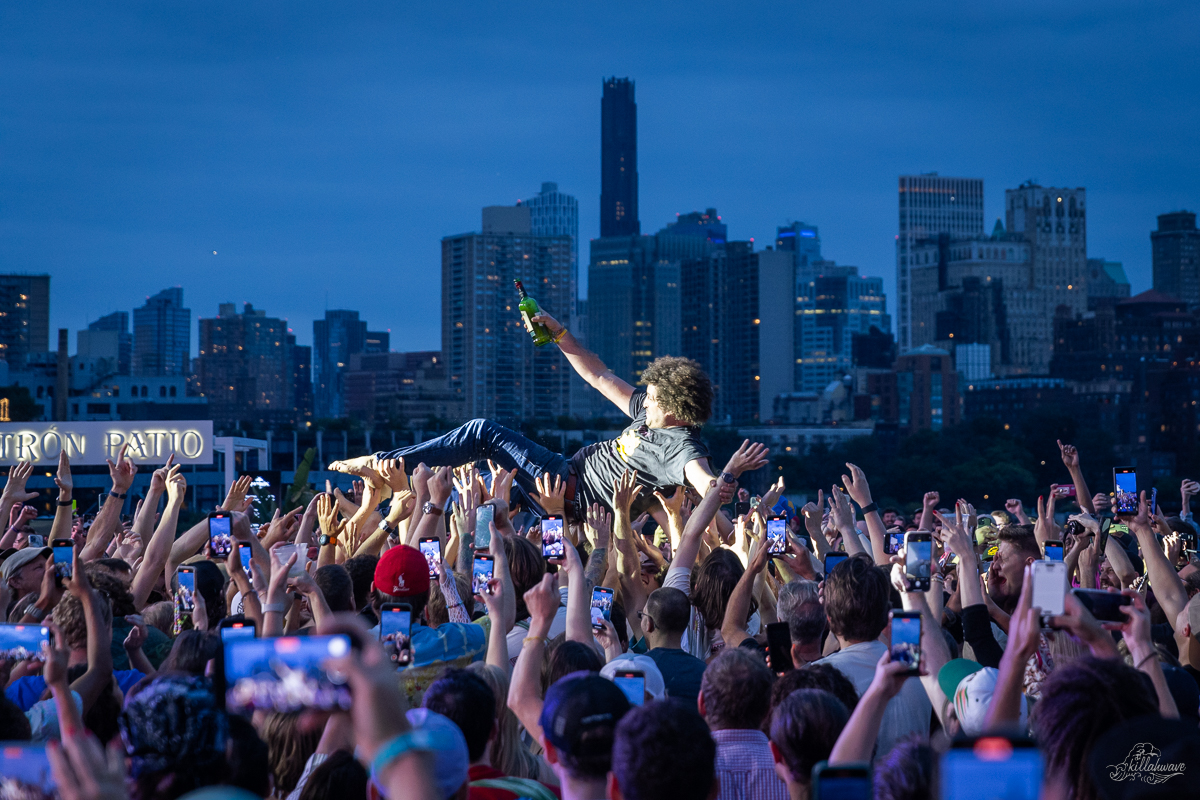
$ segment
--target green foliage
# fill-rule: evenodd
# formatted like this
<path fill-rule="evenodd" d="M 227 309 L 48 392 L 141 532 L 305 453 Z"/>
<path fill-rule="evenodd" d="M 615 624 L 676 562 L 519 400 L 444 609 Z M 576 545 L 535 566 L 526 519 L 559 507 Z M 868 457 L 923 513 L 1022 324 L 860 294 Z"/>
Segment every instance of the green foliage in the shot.
<path fill-rule="evenodd" d="M 300 506 L 307 506 L 315 492 L 308 486 L 308 477 L 317 453 L 316 448 L 308 448 L 302 460 L 295 470 L 294 482 L 286 497 L 283 511 L 286 513 Z"/>

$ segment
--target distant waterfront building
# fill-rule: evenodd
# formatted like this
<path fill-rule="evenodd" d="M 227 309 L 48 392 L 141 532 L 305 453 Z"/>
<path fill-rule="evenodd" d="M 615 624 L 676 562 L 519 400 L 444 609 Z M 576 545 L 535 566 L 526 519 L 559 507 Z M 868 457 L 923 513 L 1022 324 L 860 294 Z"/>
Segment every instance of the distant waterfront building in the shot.
<path fill-rule="evenodd" d="M 1087 289 L 1088 293 L 1089 309 L 1093 308 L 1101 299 L 1114 301 L 1130 297 L 1131 288 L 1121 262 L 1110 261 L 1100 258 L 1089 258 L 1087 262 L 1088 274 Z"/>
<path fill-rule="evenodd" d="M 1153 273 L 1153 288 L 1160 293 L 1181 299 L 1193 308 L 1200 307 L 1200 232 L 1197 228 L 1195 212 L 1179 211 L 1157 216 L 1158 229 L 1151 232 Z"/>
<path fill-rule="evenodd" d="M 196 369 L 200 391 L 207 400 L 215 428 L 220 430 L 296 423 L 295 389 L 293 383 L 295 369 L 286 320 L 268 317 L 264 311 L 247 302 L 239 315 L 233 303 L 221 303 L 217 318 L 200 318 L 200 343 Z"/>
<path fill-rule="evenodd" d="M 572 370 L 556 346 L 535 348 L 522 322 L 513 280 L 521 280 L 529 294 L 553 313 L 564 325 L 571 326 L 570 307 L 571 236 L 535 236 L 531 229 L 531 210 L 527 206 L 483 208 L 481 231 L 442 238 L 442 344 L 448 386 L 467 417 L 489 417 L 511 424 L 530 419 L 552 420 L 569 412 L 569 374 Z"/>
<path fill-rule="evenodd" d="M 634 82 L 627 78 L 619 79 L 614 77 L 604 80 L 601 113 L 601 208 L 600 237 L 639 235 L 637 148 L 637 109 L 634 94 Z"/>
<path fill-rule="evenodd" d="M 190 358 L 190 310 L 183 305 L 183 291 L 180 286 L 166 289 L 147 299 L 145 304 L 133 310 L 133 338 L 132 373 L 136 376 L 168 376 L 189 374 Z"/>
<path fill-rule="evenodd" d="M 928 263 L 917 258 L 914 252 L 918 243 L 924 240 L 937 240 L 939 234 L 947 234 L 954 238 L 983 235 L 983 179 L 941 177 L 934 173 L 919 175 L 899 176 L 899 231 L 896 239 L 898 342 L 901 352 L 933 341 L 934 330 L 917 327 L 913 305 L 918 300 L 917 293 L 911 283 L 911 268 Z"/>
<path fill-rule="evenodd" d="M 32 275 L 10 274 L 0 276 L 0 357 L 8 363 L 10 369 L 17 370 L 23 369 L 31 354 L 42 354 L 50 351 L 49 328 L 49 275 Z"/>
<path fill-rule="evenodd" d="M 424 352 L 360 354 L 351 356 L 350 366 L 345 377 L 347 415 L 373 425 L 386 423 L 401 424 L 418 430 L 432 418 L 453 423 L 463 417 L 461 402 L 448 390 L 445 363 L 439 351 Z"/>

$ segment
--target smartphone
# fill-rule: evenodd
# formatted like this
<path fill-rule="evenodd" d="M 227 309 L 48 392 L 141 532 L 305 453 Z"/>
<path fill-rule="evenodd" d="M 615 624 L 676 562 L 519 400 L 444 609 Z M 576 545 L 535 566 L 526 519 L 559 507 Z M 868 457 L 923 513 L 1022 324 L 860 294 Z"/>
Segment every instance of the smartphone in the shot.
<path fill-rule="evenodd" d="M 1055 540 L 1047 540 L 1044 546 L 1045 559 L 1060 562 L 1064 560 L 1064 547 L 1063 542 Z"/>
<path fill-rule="evenodd" d="M 435 567 L 441 560 L 441 543 L 438 537 L 435 536 L 431 537 L 421 537 L 419 540 L 419 547 L 420 551 L 424 556 L 427 562 L 430 578 L 436 578 L 437 574 Z"/>
<path fill-rule="evenodd" d="M 412 615 L 411 605 L 407 604 L 388 603 L 381 606 L 379 630 L 381 642 L 396 642 L 397 653 L 390 654 L 393 662 L 399 665 L 406 666 L 412 663 L 411 633 Z"/>
<path fill-rule="evenodd" d="M 768 664 L 773 673 L 777 674 L 788 671 L 794 668 L 791 652 L 792 645 L 789 626 L 787 622 L 777 622 L 767 624 L 767 646 Z"/>
<path fill-rule="evenodd" d="M 73 574 L 73 555 L 74 547 L 72 539 L 54 539 L 52 543 L 53 560 L 56 577 L 60 579 L 71 579 Z"/>
<path fill-rule="evenodd" d="M 1072 594 L 1086 607 L 1095 619 L 1102 622 L 1126 622 L 1129 618 L 1120 611 L 1120 607 L 1130 605 L 1133 600 L 1129 597 L 1119 593 L 1095 589 L 1076 588 L 1072 590 Z"/>
<path fill-rule="evenodd" d="M 307 571 L 305 569 L 309 556 L 308 549 L 302 549 L 298 544 L 285 544 L 279 546 L 277 553 L 277 557 L 280 563 L 286 563 L 294 552 L 297 556 L 297 560 L 288 573 L 288 577 L 298 577 Z"/>
<path fill-rule="evenodd" d="M 603 629 L 602 621 L 611 621 L 611 612 L 614 593 L 613 589 L 600 586 L 594 586 L 592 592 L 590 610 L 591 622 L 594 630 L 599 631 Z"/>
<path fill-rule="evenodd" d="M 1155 516 L 1158 512 L 1157 499 L 1157 487 L 1151 489 L 1149 512 L 1151 517 Z"/>
<path fill-rule="evenodd" d="M 1113 507 L 1116 514 L 1136 514 L 1138 509 L 1137 480 L 1135 467 L 1118 467 L 1114 469 L 1114 478 L 1115 494 Z"/>
<path fill-rule="evenodd" d="M 45 540 L 43 535 L 39 534 L 28 534 L 27 538 L 28 546 L 34 548 L 41 548 L 45 546 Z"/>
<path fill-rule="evenodd" d="M 1058 484 L 1058 489 L 1062 490 L 1063 494 L 1068 497 L 1076 497 L 1076 487 L 1072 484 L 1068 485 Z"/>
<path fill-rule="evenodd" d="M 618 669 L 614 674 L 613 682 L 622 690 L 632 705 L 641 706 L 645 701 L 645 683 L 644 672 L 640 670 L 626 670 Z"/>
<path fill-rule="evenodd" d="M 233 713 L 247 713 L 260 710 L 288 713 L 307 709 L 330 710 L 350 710 L 351 696 L 346 676 L 324 666 L 330 659 L 344 657 L 351 652 L 351 639 L 343 634 L 322 636 L 294 636 L 236 639 L 225 642 L 223 668 L 218 674 L 217 698 L 224 700 L 225 708 Z"/>
<path fill-rule="evenodd" d="M 830 766 L 827 761 L 821 761 L 814 766 L 812 774 L 812 800 L 873 800 L 873 787 L 871 773 L 869 764 L 842 764 L 835 766 Z"/>
<path fill-rule="evenodd" d="M 478 506 L 476 513 L 475 538 L 475 550 L 486 550 L 490 549 L 491 534 L 490 526 L 494 519 L 495 507 L 490 505 Z"/>
<path fill-rule="evenodd" d="M 45 660 L 50 641 L 49 628 L 39 625 L 17 624 L 0 624 L 0 661 L 8 661 L 15 662 L 30 659 Z"/>
<path fill-rule="evenodd" d="M 1035 800 L 1041 796 L 1043 765 L 1040 752 L 1032 742 L 1001 737 L 984 737 L 955 741 L 941 759 L 940 768 L 941 800 L 976 800 L 983 797 L 996 797 Z"/>
<path fill-rule="evenodd" d="M 194 609 L 195 575 L 194 566 L 180 566 L 177 571 L 178 588 L 176 594 L 180 609 L 189 612 Z"/>
<path fill-rule="evenodd" d="M 827 577 L 836 566 L 846 560 L 850 556 L 843 552 L 828 552 L 824 557 L 824 575 Z"/>
<path fill-rule="evenodd" d="M 42 743 L 35 744 L 27 741 L 0 741 L 0 796 L 7 798 L 47 798 L 58 797 L 45 747 Z"/>
<path fill-rule="evenodd" d="M 1042 560 L 1033 562 L 1032 571 L 1033 588 L 1032 593 L 1032 605 L 1041 609 L 1043 619 L 1052 616 L 1062 615 L 1065 609 L 1064 602 L 1067 585 L 1066 568 L 1064 562 Z"/>
<path fill-rule="evenodd" d="M 786 517 L 780 516 L 772 517 L 767 520 L 767 541 L 768 553 L 771 555 L 778 555 L 786 552 L 786 537 L 787 521 Z"/>
<path fill-rule="evenodd" d="M 477 595 L 483 595 L 488 591 L 487 586 L 488 582 L 493 578 L 494 572 L 494 557 L 489 555 L 477 553 L 474 558 L 473 569 L 472 592 Z"/>
<path fill-rule="evenodd" d="M 739 501 L 735 503 L 735 516 L 743 516 L 748 515 L 751 511 L 751 506 L 749 501 Z"/>
<path fill-rule="evenodd" d="M 252 639 L 256 637 L 256 626 L 254 621 L 249 619 L 233 620 L 228 618 L 220 622 L 219 629 L 219 633 L 222 643 L 239 639 Z"/>
<path fill-rule="evenodd" d="M 542 551 L 544 559 L 560 559 L 565 557 L 563 531 L 563 521 L 561 517 L 546 517 L 541 521 Z"/>
<path fill-rule="evenodd" d="M 898 554 L 904 543 L 904 533 L 899 531 L 888 533 L 887 553 L 893 555 Z"/>
<path fill-rule="evenodd" d="M 922 625 L 920 612 L 912 612 L 892 611 L 891 616 L 891 637 L 890 652 L 892 661 L 904 663 L 909 674 L 918 674 L 921 666 L 921 635 Z"/>
<path fill-rule="evenodd" d="M 906 574 L 914 590 L 919 591 L 927 591 L 930 587 L 932 551 L 932 534 L 928 532 L 910 532 L 905 534 L 904 542 L 906 555 Z"/>
<path fill-rule="evenodd" d="M 229 556 L 233 546 L 233 540 L 231 531 L 232 521 L 232 513 L 225 511 L 216 511 L 209 514 L 208 519 L 208 532 L 210 547 L 213 558 L 224 560 Z"/>
<path fill-rule="evenodd" d="M 1097 553 L 1104 554 L 1109 536 L 1109 533 L 1112 522 L 1111 518 L 1106 517 L 1100 521 L 1100 530 L 1097 545 Z"/>

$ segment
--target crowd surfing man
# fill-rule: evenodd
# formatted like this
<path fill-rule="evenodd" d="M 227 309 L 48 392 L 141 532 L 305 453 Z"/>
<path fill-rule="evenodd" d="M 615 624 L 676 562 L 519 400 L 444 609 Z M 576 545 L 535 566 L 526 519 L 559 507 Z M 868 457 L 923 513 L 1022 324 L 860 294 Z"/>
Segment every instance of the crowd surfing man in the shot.
<path fill-rule="evenodd" d="M 1200 572 L 1188 503 L 1200 487 L 1184 480 L 1180 517 L 1167 517 L 1142 494 L 1136 507 L 1114 516 L 1086 489 L 1075 447 L 1061 446 L 1082 508 L 1067 519 L 1057 490 L 1030 520 L 1018 500 L 1009 500 L 998 525 L 961 500 L 952 511 L 927 502 L 928 566 L 913 537 L 893 548 L 862 470 L 849 464 L 826 509 L 807 503 L 781 554 L 769 548 L 765 495 L 746 515 L 727 515 L 717 483 L 761 464 L 762 451 L 746 443 L 709 479 L 693 508 L 680 493 L 653 492 L 665 517 L 665 547 L 641 530 L 635 503 L 646 485 L 632 469 L 622 469 L 582 519 L 565 526 L 562 557 L 542 557 L 538 525 L 518 534 L 507 512 L 516 498 L 509 469 L 487 486 L 472 467 L 406 476 L 396 461 L 362 468 L 361 504 L 337 491 L 251 529 L 248 475 L 235 481 L 222 505 L 237 545 L 221 559 L 206 520 L 180 526 L 188 482 L 177 465 L 158 468 L 132 520 L 121 516 L 138 467 L 122 453 L 110 466 L 111 492 L 89 526 L 73 517 L 71 464 L 60 459 L 51 539 L 73 540 L 68 559 L 11 535 L 0 554 L 0 601 L 9 624 L 0 627 L 0 796 L 81 800 L 168 800 L 205 798 L 487 800 L 724 800 L 826 797 L 930 798 L 969 796 L 1099 798 L 1149 786 L 1172 799 L 1197 795 L 1192 769 L 1200 755 Z M 30 464 L 12 467 L 0 496 L 0 517 L 29 500 Z M 483 572 L 468 536 L 484 507 L 493 515 Z M 421 496 L 447 514 L 417 513 Z"/>
<path fill-rule="evenodd" d="M 664 355 L 650 364 L 640 377 L 647 387 L 642 392 L 613 373 L 597 356 L 586 349 L 554 318 L 543 312 L 530 321 L 545 324 L 576 373 L 632 419 L 619 438 L 582 448 L 570 460 L 488 419 L 477 419 L 430 441 L 369 457 L 332 463 L 330 469 L 356 474 L 378 462 L 403 459 L 411 464 L 419 461 L 430 466 L 457 466 L 487 461 L 504 470 L 516 470 L 515 482 L 525 496 L 539 501 L 548 488 L 562 494 L 568 518 L 580 522 L 593 502 L 609 508 L 613 483 L 627 470 L 635 470 L 639 484 L 647 489 L 634 507 L 635 515 L 655 505 L 653 492 L 669 493 L 676 486 L 689 486 L 703 496 L 715 476 L 709 461 L 709 452 L 697 431 L 712 415 L 713 383 L 694 360 Z M 734 475 L 722 472 L 718 486 L 724 504 L 732 501 L 736 488 Z M 765 464 L 766 449 L 760 448 L 750 470 Z M 728 520 L 720 522 L 728 534 Z"/>

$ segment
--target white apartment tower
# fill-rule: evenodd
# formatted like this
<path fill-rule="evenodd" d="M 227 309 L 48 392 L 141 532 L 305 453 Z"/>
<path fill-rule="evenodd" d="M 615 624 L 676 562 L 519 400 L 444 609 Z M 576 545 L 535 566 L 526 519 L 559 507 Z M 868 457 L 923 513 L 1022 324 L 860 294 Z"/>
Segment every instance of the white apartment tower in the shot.
<path fill-rule="evenodd" d="M 935 331 L 914 326 L 912 288 L 910 278 L 910 266 L 918 243 L 925 240 L 936 240 L 939 234 L 948 234 L 952 237 L 980 236 L 984 233 L 983 210 L 983 179 L 941 177 L 934 173 L 899 177 L 899 231 L 896 239 L 898 342 L 901 352 L 933 342 Z"/>

